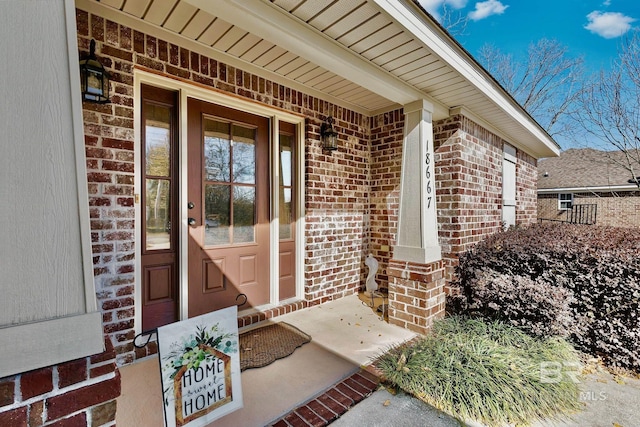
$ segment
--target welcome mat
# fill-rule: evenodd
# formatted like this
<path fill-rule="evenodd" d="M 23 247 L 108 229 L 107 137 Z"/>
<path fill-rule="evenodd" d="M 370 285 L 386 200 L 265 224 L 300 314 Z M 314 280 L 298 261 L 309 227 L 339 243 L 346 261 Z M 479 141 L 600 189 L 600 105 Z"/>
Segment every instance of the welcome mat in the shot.
<path fill-rule="evenodd" d="M 289 356 L 299 347 L 311 341 L 311 337 L 290 324 L 281 321 L 280 323 L 270 324 L 241 333 L 239 337 L 240 357 L 240 363 L 241 371 L 247 369 L 263 367 L 268 365 L 279 359 Z"/>

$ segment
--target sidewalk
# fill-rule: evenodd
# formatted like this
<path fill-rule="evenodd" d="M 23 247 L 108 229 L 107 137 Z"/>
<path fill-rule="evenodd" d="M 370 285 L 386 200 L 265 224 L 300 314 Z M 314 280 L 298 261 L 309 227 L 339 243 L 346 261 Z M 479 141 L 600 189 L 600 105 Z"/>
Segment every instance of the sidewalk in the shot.
<path fill-rule="evenodd" d="M 579 398 L 585 405 L 585 409 L 568 419 L 533 423 L 532 427 L 640 427 L 640 379 L 623 378 L 620 385 L 609 373 L 591 374 L 583 381 Z M 371 427 L 458 427 L 462 426 L 481 427 L 481 424 L 472 422 L 464 424 L 456 419 L 405 393 L 391 394 L 386 389 L 380 388 L 344 413 L 338 419 L 332 418 L 327 420 L 310 417 L 301 417 L 314 426 L 330 425 L 338 427 L 364 426 Z M 273 426 L 279 427 L 303 425 L 295 423 L 299 421 L 294 414 L 289 418 L 285 417 Z"/>

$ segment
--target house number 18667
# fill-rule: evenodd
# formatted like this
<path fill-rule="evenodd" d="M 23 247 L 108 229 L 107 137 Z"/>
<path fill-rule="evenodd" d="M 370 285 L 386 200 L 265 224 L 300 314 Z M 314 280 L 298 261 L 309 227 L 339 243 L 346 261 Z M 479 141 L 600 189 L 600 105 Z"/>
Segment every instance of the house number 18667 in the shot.
<path fill-rule="evenodd" d="M 428 195 L 427 200 L 428 204 L 427 205 L 427 209 L 429 209 L 433 198 L 431 195 L 432 191 L 431 182 L 431 175 L 429 166 L 430 164 L 430 153 L 426 153 L 426 180 L 427 178 L 426 190 Z"/>

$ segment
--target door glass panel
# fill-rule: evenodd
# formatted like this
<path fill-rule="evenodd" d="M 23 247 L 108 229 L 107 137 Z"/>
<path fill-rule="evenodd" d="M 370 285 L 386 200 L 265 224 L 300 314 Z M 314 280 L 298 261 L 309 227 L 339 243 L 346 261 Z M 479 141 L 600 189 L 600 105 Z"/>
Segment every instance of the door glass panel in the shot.
<path fill-rule="evenodd" d="M 230 244 L 230 186 L 226 185 L 217 185 L 207 184 L 205 187 L 205 237 L 204 242 L 206 246 Z"/>
<path fill-rule="evenodd" d="M 257 129 L 237 124 L 233 124 L 217 119 L 204 117 L 204 186 L 205 190 L 204 231 L 205 235 L 204 244 L 208 246 L 255 242 L 256 206 L 256 148 L 255 141 Z"/>
<path fill-rule="evenodd" d="M 249 243 L 255 241 L 254 230 L 254 224 L 256 223 L 255 208 L 256 204 L 255 195 L 255 187 L 234 186 L 233 214 L 233 243 Z"/>
<path fill-rule="evenodd" d="M 280 145 L 279 149 L 280 153 L 280 173 L 279 196 L 279 238 L 283 240 L 292 238 L 293 216 L 292 184 L 293 168 L 292 135 L 281 134 L 279 139 Z"/>
<path fill-rule="evenodd" d="M 144 202 L 145 206 L 145 232 L 144 236 L 145 250 L 166 250 L 171 249 L 171 237 L 170 233 L 171 221 L 171 167 L 172 107 L 165 105 L 160 105 L 148 102 L 144 106 L 144 170 L 145 192 Z"/>
<path fill-rule="evenodd" d="M 229 182 L 231 174 L 230 167 L 231 145 L 229 137 L 230 124 L 208 118 L 204 118 L 204 178 L 206 181 Z"/>
<path fill-rule="evenodd" d="M 145 174 L 158 177 L 169 177 L 170 173 L 170 136 L 171 112 L 169 107 L 148 104 L 145 108 L 145 146 L 146 150 L 145 157 Z"/>
<path fill-rule="evenodd" d="M 256 206 L 256 129 L 254 128 L 209 117 L 204 117 L 204 174 L 203 178 L 205 191 L 204 216 L 204 244 L 208 246 L 255 242 Z"/>
<path fill-rule="evenodd" d="M 146 193 L 145 197 L 146 203 L 145 211 L 146 239 L 145 248 L 148 250 L 170 249 L 170 229 L 171 225 L 170 220 L 170 181 L 165 179 L 146 179 Z"/>
<path fill-rule="evenodd" d="M 238 183 L 255 184 L 255 175 L 256 171 L 255 166 L 256 157 L 255 152 L 255 129 L 234 125 L 233 128 L 233 181 Z"/>

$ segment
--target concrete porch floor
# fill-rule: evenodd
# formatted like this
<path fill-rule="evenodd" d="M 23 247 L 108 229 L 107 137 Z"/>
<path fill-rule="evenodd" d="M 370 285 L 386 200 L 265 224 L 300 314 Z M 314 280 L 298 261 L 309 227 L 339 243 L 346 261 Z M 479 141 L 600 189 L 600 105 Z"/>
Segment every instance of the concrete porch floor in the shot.
<path fill-rule="evenodd" d="M 263 368 L 246 370 L 242 374 L 244 407 L 210 424 L 214 427 L 239 426 L 247 427 L 267 425 L 358 371 L 361 366 L 369 365 L 373 359 L 389 348 L 415 337 L 415 333 L 385 322 L 355 294 L 335 301 L 301 310 L 271 319 L 266 322 L 288 322 L 312 337 L 312 342 L 299 348 L 290 356 L 275 362 Z M 122 381 L 122 394 L 118 399 L 116 421 L 118 426 L 158 427 L 163 425 L 163 415 L 158 356 L 153 356 L 120 369 Z M 264 322 L 239 331 L 247 330 L 260 326 Z"/>

